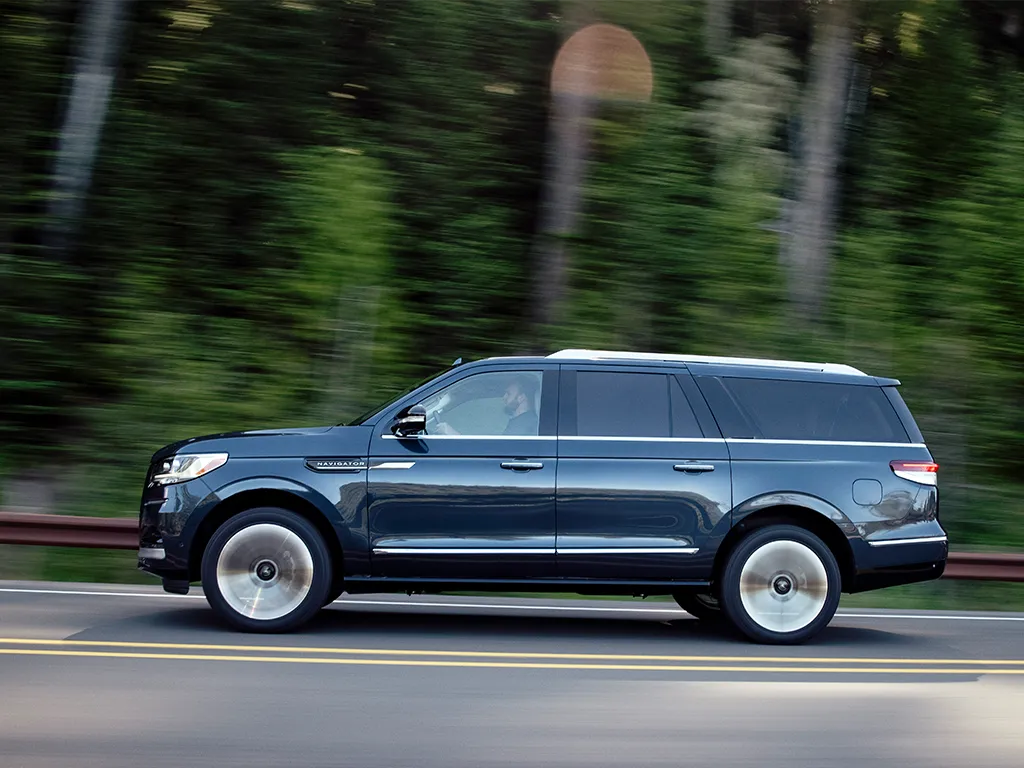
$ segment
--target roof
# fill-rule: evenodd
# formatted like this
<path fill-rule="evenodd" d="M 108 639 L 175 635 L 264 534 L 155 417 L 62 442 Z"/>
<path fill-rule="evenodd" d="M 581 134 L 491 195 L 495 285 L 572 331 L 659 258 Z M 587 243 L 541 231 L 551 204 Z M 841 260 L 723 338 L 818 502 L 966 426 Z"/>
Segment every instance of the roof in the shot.
<path fill-rule="evenodd" d="M 729 357 L 634 352 L 580 349 L 563 349 L 546 356 L 549 358 L 587 360 L 632 360 L 724 365 L 736 365 L 793 369 L 848 375 L 867 376 L 863 371 L 846 364 L 793 361 L 759 358 Z"/>

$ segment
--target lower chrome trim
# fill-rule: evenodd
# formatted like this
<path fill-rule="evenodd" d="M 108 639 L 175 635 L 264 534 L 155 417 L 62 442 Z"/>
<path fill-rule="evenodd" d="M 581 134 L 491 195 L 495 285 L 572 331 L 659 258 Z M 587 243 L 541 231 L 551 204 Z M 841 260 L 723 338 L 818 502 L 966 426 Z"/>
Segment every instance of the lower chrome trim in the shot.
<path fill-rule="evenodd" d="M 521 554 L 528 555 L 554 555 L 557 551 L 553 548 L 532 548 L 528 547 L 516 548 L 457 547 L 385 547 L 372 549 L 373 555 L 457 555 L 476 556 Z"/>
<path fill-rule="evenodd" d="M 557 549 L 557 555 L 579 554 L 583 555 L 656 554 L 682 554 L 689 555 L 696 554 L 700 549 L 696 547 L 609 547 L 605 548 L 563 548 Z"/>
<path fill-rule="evenodd" d="M 138 557 L 141 559 L 160 560 L 164 560 L 166 556 L 165 549 L 163 548 L 139 548 L 138 553 Z"/>
<path fill-rule="evenodd" d="M 386 547 L 372 549 L 374 555 L 457 555 L 476 556 L 499 555 L 589 555 L 650 554 L 678 554 L 693 555 L 700 550 L 695 547 L 617 547 L 595 548 L 536 548 L 532 547 L 512 548 L 464 547 L 459 548 L 445 547 Z"/>
<path fill-rule="evenodd" d="M 375 465 L 371 465 L 370 469 L 391 470 L 399 470 L 410 469 L 417 463 L 413 461 L 391 461 L 389 462 L 383 462 Z"/>
<path fill-rule="evenodd" d="M 872 541 L 868 541 L 868 544 L 874 547 L 908 544 L 943 543 L 948 541 L 947 536 L 934 536 L 930 537 L 917 537 Z"/>

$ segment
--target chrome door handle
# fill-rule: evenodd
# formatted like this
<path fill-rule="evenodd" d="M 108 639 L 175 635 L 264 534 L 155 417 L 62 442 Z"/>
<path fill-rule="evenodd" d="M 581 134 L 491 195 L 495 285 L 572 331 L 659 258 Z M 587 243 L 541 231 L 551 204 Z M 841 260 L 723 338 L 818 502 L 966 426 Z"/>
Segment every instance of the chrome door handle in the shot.
<path fill-rule="evenodd" d="M 682 463 L 680 464 L 675 464 L 672 468 L 676 471 L 691 473 L 700 473 L 711 472 L 715 470 L 715 466 L 711 464 L 687 463 Z"/>
<path fill-rule="evenodd" d="M 509 461 L 507 462 L 502 462 L 500 466 L 503 469 L 521 471 L 534 470 L 543 468 L 543 463 L 538 461 Z"/>

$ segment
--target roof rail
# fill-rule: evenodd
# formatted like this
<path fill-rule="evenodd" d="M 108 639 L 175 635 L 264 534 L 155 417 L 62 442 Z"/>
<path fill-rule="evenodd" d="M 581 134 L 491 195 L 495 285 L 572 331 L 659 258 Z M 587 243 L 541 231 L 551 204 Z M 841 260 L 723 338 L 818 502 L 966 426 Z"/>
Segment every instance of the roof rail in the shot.
<path fill-rule="evenodd" d="M 548 355 L 549 358 L 599 360 L 604 359 L 664 361 L 669 362 L 717 364 L 724 365 L 741 365 L 809 370 L 841 374 L 867 376 L 864 372 L 849 365 L 830 363 L 820 363 L 754 358 L 671 354 L 665 353 L 651 353 L 580 349 L 563 349 Z"/>

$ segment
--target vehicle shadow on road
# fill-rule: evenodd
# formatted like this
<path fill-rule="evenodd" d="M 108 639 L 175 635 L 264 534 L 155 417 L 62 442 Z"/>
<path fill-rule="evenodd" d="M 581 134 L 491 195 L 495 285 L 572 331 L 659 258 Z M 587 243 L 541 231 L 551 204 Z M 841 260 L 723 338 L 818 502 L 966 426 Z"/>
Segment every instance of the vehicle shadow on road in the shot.
<path fill-rule="evenodd" d="M 114 622 L 97 625 L 75 635 L 74 639 L 157 642 L 332 646 L 386 645 L 400 648 L 442 643 L 468 649 L 508 646 L 553 646 L 550 650 L 604 650 L 619 643 L 640 644 L 664 653 L 703 652 L 725 646 L 762 650 L 770 646 L 755 646 L 725 625 L 683 617 L 666 620 L 646 620 L 633 617 L 614 617 L 539 615 L 512 615 L 497 613 L 447 613 L 418 610 L 399 611 L 338 604 L 325 608 L 301 629 L 286 634 L 248 635 L 229 630 L 207 607 L 185 607 L 139 615 Z M 889 652 L 904 648 L 920 648 L 920 637 L 866 627 L 828 626 L 808 647 L 855 648 L 860 652 L 884 649 Z"/>

